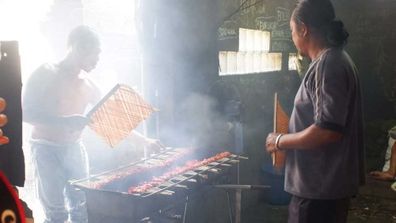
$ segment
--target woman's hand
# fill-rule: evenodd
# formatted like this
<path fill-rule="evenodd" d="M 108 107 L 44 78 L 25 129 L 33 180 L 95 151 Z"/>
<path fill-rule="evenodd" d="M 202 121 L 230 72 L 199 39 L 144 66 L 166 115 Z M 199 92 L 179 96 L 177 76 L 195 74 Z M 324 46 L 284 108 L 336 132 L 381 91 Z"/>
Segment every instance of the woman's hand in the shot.
<path fill-rule="evenodd" d="M 276 141 L 277 137 L 281 134 L 277 133 L 269 133 L 266 139 L 266 150 L 268 153 L 272 153 L 280 149 L 277 148 Z"/>

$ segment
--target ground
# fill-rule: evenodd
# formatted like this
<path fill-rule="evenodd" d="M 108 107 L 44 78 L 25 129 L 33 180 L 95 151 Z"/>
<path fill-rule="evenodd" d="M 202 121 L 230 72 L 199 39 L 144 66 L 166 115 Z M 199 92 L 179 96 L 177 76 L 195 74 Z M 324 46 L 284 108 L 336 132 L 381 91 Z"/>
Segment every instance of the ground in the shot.
<path fill-rule="evenodd" d="M 367 176 L 367 184 L 360 189 L 360 193 L 356 198 L 352 199 L 351 206 L 349 212 L 348 223 L 396 223 L 396 192 L 390 189 L 390 182 L 383 182 L 374 180 Z M 287 223 L 287 206 L 271 205 L 264 201 L 253 204 L 242 210 L 242 219 L 241 223 Z M 25 190 L 29 189 L 29 193 L 24 196 L 30 207 L 34 209 L 35 222 L 42 222 L 43 218 L 43 213 L 40 205 L 35 197 L 34 188 L 24 188 Z M 212 223 L 214 222 L 202 221 L 201 223 Z M 217 205 L 217 207 L 228 208 L 225 206 Z M 229 222 L 224 219 L 224 223 Z"/>
<path fill-rule="evenodd" d="M 348 223 L 396 223 L 396 193 L 390 189 L 390 182 L 380 182 L 368 178 L 367 184 L 361 188 L 359 196 L 353 199 L 352 200 L 348 218 Z M 281 206 L 269 205 L 263 202 L 243 210 L 242 223 L 278 223 L 287 222 L 287 206 Z"/>

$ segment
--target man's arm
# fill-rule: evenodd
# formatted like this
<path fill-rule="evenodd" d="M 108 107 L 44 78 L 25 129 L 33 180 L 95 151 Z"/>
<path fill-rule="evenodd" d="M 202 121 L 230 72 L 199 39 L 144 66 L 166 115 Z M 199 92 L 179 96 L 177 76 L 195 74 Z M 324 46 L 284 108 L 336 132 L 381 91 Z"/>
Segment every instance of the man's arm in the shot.
<path fill-rule="evenodd" d="M 52 126 L 57 127 L 65 127 L 77 130 L 80 129 L 84 128 L 89 122 L 88 118 L 82 115 L 77 114 L 73 115 L 63 116 L 56 116 L 44 111 L 33 109 L 35 108 L 27 108 L 23 110 L 24 121 L 35 126 L 42 125 Z"/>
<path fill-rule="evenodd" d="M 136 145 L 140 147 L 146 146 L 148 149 L 149 150 L 153 152 L 159 151 L 160 149 L 165 148 L 165 146 L 161 144 L 159 140 L 146 137 L 138 132 L 134 130 L 133 130 L 129 136 L 128 135 L 127 139 L 131 144 Z"/>

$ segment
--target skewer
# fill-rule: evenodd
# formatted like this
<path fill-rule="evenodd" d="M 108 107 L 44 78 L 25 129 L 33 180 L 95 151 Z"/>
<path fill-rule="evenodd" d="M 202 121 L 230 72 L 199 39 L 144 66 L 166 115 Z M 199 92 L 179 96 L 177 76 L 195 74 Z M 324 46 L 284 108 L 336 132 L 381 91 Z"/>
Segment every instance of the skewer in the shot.
<path fill-rule="evenodd" d="M 268 185 L 248 185 L 230 184 L 223 184 L 221 185 L 212 185 L 217 188 L 228 189 L 237 189 L 254 190 L 269 189 L 272 187 Z"/>

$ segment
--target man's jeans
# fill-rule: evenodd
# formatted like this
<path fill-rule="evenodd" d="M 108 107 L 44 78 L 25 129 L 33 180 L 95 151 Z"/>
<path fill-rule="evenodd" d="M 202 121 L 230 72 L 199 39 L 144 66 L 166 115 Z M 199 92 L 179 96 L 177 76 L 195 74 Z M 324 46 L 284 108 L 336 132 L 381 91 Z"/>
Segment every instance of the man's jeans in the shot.
<path fill-rule="evenodd" d="M 35 165 L 39 197 L 45 213 L 45 223 L 63 223 L 68 220 L 74 223 L 87 223 L 87 214 L 85 196 L 84 192 L 77 190 L 70 185 L 68 181 L 84 178 L 88 176 L 88 166 L 87 157 L 85 149 L 81 143 L 59 144 L 42 140 L 32 140 L 31 145 L 33 161 Z"/>

